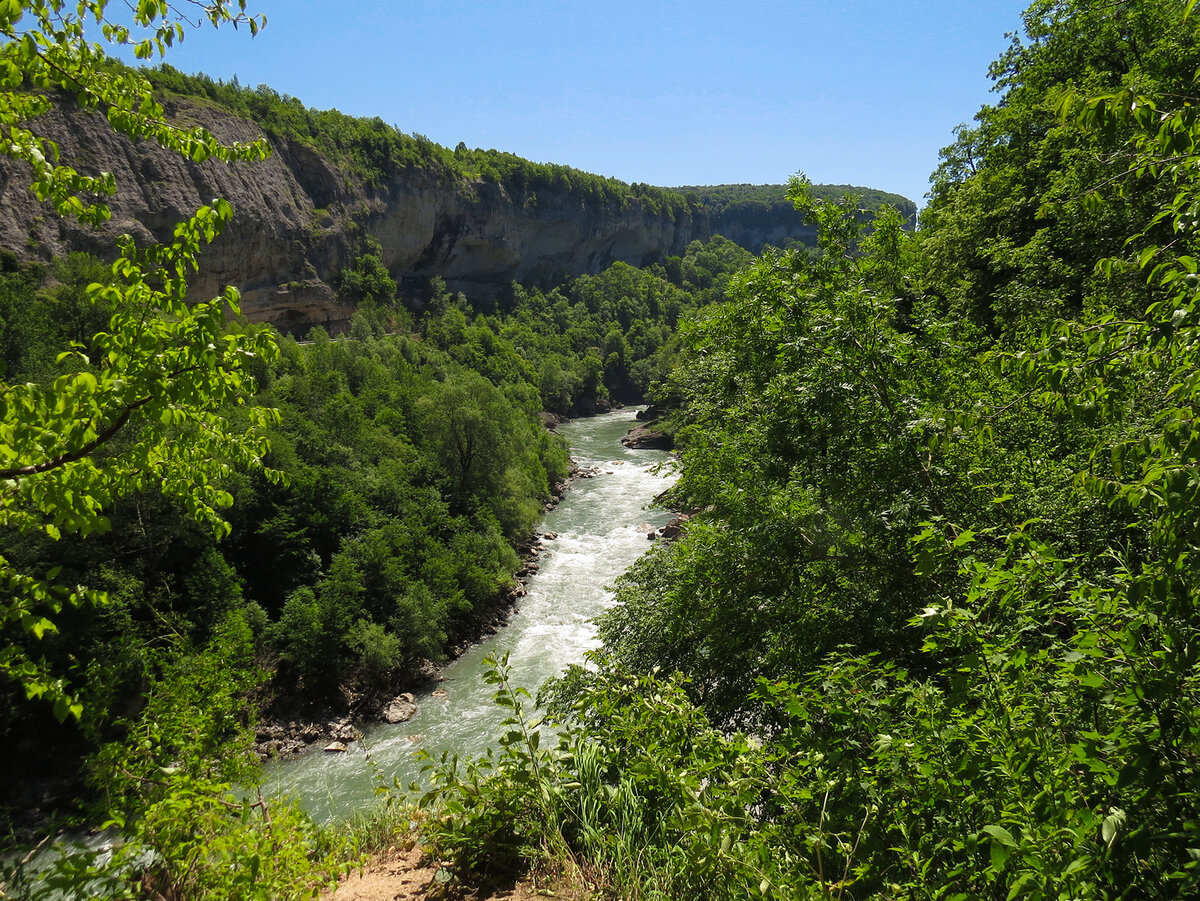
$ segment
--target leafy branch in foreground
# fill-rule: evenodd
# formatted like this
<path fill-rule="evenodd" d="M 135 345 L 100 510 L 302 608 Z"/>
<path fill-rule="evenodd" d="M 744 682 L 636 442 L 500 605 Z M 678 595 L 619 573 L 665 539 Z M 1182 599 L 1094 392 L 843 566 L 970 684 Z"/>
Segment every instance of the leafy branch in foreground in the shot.
<path fill-rule="evenodd" d="M 232 615 L 218 625 L 210 645 L 193 652 L 175 646 L 153 655 L 144 689 L 145 707 L 133 721 L 124 723 L 126 738 L 108 743 L 90 760 L 91 779 L 101 793 L 108 818 L 106 826 L 121 835 L 95 848 L 63 843 L 47 851 L 37 867 L 0 866 L 0 884 L 14 897 L 29 899 L 99 897 L 114 899 L 163 898 L 248 899 L 311 898 L 345 872 L 355 855 L 353 838 L 316 825 L 293 801 L 264 797 L 252 789 L 258 767 L 249 749 L 253 734 L 246 722 L 244 694 L 263 678 L 253 665 L 251 632 L 239 615 Z"/>
<path fill-rule="evenodd" d="M 110 283 L 88 288 L 91 301 L 112 311 L 107 330 L 95 336 L 89 346 L 66 347 L 57 359 L 61 374 L 44 384 L 0 384 L 0 528 L 14 535 L 41 532 L 56 541 L 66 532 L 86 536 L 109 528 L 104 510 L 118 498 L 154 487 L 183 506 L 191 516 L 221 534 L 226 528 L 217 511 L 231 500 L 220 484 L 233 466 L 261 468 L 271 411 L 251 410 L 235 425 L 224 411 L 254 392 L 246 362 L 276 352 L 267 333 L 226 334 L 225 315 L 238 313 L 238 291 L 231 286 L 211 302 L 189 306 L 185 301 L 188 278 L 197 267 L 200 249 L 219 235 L 233 213 L 227 202 L 216 200 L 176 227 L 171 243 L 140 250 L 123 238 Z M 109 217 L 102 197 L 116 190 L 110 174 L 86 175 L 60 161 L 59 147 L 37 133 L 37 119 L 66 98 L 88 109 L 101 109 L 114 129 L 132 139 L 150 139 L 193 160 L 255 161 L 267 153 L 265 142 L 224 146 L 204 129 L 182 129 L 167 123 L 142 74 L 108 63 L 103 47 L 85 39 L 89 20 L 99 24 L 108 43 L 133 47 L 140 58 L 163 52 L 183 35 L 183 17 L 166 0 L 143 0 L 133 11 L 134 30 L 108 21 L 108 0 L 71 4 L 55 1 L 0 4 L 0 124 L 0 152 L 29 168 L 32 192 L 62 215 L 97 225 Z M 27 645 L 56 630 L 55 618 L 65 605 L 102 602 L 103 596 L 82 586 L 56 586 L 57 566 L 25 568 L 0 555 L 0 626 L 11 640 L 0 652 L 0 674 L 21 684 L 28 696 L 49 698 L 59 719 L 82 712 L 79 703 L 68 694 L 64 677 L 52 674 Z M 256 32 L 262 20 L 245 16 L 245 0 L 190 4 L 214 25 L 246 22 Z"/>
<path fill-rule="evenodd" d="M 431 786 L 420 795 L 419 805 L 431 813 L 422 826 L 424 836 L 438 855 L 452 860 L 456 875 L 520 872 L 546 848 L 561 848 L 561 839 L 554 826 L 558 818 L 555 802 L 560 793 L 556 782 L 563 769 L 555 763 L 562 750 L 542 748 L 541 719 L 527 719 L 524 705 L 531 699 L 527 690 L 510 683 L 507 653 L 502 658 L 485 658 L 484 683 L 498 686 L 493 702 L 508 713 L 500 725 L 499 753 L 489 747 L 481 758 L 461 762 L 457 756 L 445 752 L 436 760 L 421 751 Z"/>

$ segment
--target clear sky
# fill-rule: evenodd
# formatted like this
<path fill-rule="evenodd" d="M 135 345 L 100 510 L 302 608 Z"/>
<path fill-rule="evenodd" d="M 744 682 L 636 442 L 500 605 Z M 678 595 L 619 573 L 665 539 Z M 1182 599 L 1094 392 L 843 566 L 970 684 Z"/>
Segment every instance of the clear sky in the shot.
<path fill-rule="evenodd" d="M 252 86 L 264 83 L 313 107 L 381 118 L 405 132 L 423 134 L 442 144 L 492 148 L 628 181 L 662 185 L 783 182 L 800 170 L 819 183 L 866 185 L 902 194 L 922 204 L 929 177 L 956 124 L 970 121 L 982 104 L 994 101 L 987 67 L 1008 45 L 1007 33 L 1020 31 L 1025 0 L 775 0 L 732 2 L 649 0 L 472 0 L 250 0 L 249 7 L 268 16 L 268 25 L 253 41 L 246 30 L 194 31 L 166 59 L 178 68 Z"/>

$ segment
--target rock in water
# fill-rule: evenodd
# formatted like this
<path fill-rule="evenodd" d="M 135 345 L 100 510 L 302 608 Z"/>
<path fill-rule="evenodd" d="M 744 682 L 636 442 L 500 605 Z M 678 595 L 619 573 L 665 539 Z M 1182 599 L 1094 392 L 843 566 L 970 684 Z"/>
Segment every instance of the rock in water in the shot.
<path fill-rule="evenodd" d="M 383 718 L 386 723 L 393 724 L 409 721 L 417 710 L 414 697 L 411 693 L 403 693 L 391 701 L 383 711 Z"/>
<path fill-rule="evenodd" d="M 673 437 L 646 425 L 641 425 L 630 430 L 628 434 L 621 439 L 621 443 L 627 447 L 635 449 L 651 449 L 672 450 L 674 445 Z"/>
<path fill-rule="evenodd" d="M 344 753 L 348 751 L 347 745 L 339 741 L 335 741 L 326 746 L 323 750 L 329 753 Z"/>

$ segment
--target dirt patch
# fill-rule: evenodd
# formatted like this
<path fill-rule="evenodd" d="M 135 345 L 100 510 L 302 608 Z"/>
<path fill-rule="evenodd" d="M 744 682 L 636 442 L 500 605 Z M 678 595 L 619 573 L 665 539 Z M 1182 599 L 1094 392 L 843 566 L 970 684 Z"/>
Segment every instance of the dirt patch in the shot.
<path fill-rule="evenodd" d="M 322 896 L 330 901 L 398 901 L 402 899 L 422 899 L 427 897 L 431 889 L 437 888 L 440 893 L 442 887 L 436 880 L 437 869 L 431 861 L 426 861 L 420 847 L 414 847 L 409 850 L 393 849 L 373 859 L 362 871 L 353 873 L 341 882 L 336 891 Z"/>
<path fill-rule="evenodd" d="M 324 901 L 433 901 L 542 901 L 548 898 L 555 898 L 561 901 L 585 901 L 594 896 L 562 874 L 539 877 L 527 876 L 514 883 L 473 887 L 445 881 L 440 877 L 437 862 L 428 858 L 419 846 L 408 850 L 395 848 L 376 856 L 359 872 L 355 872 L 341 882 L 336 891 L 322 895 Z"/>

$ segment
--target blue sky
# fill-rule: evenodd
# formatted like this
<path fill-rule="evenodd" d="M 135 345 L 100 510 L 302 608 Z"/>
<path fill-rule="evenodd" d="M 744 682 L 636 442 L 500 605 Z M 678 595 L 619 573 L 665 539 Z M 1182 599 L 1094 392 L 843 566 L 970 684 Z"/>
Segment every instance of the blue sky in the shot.
<path fill-rule="evenodd" d="M 853 183 L 895 191 L 920 203 L 954 125 L 969 121 L 982 104 L 996 100 L 986 70 L 1007 45 L 1006 32 L 1019 32 L 1026 0 L 767 0 L 757 3 L 652 0 L 604 2 L 443 2 L 439 0 L 250 0 L 250 7 L 268 16 L 268 26 L 253 40 L 245 30 L 193 31 L 166 59 L 176 67 L 252 86 L 263 83 L 312 107 L 380 118 L 406 132 L 423 134 L 444 145 L 493 148 L 629 181 L 662 185 L 783 182 L 800 170 L 819 183 Z"/>

